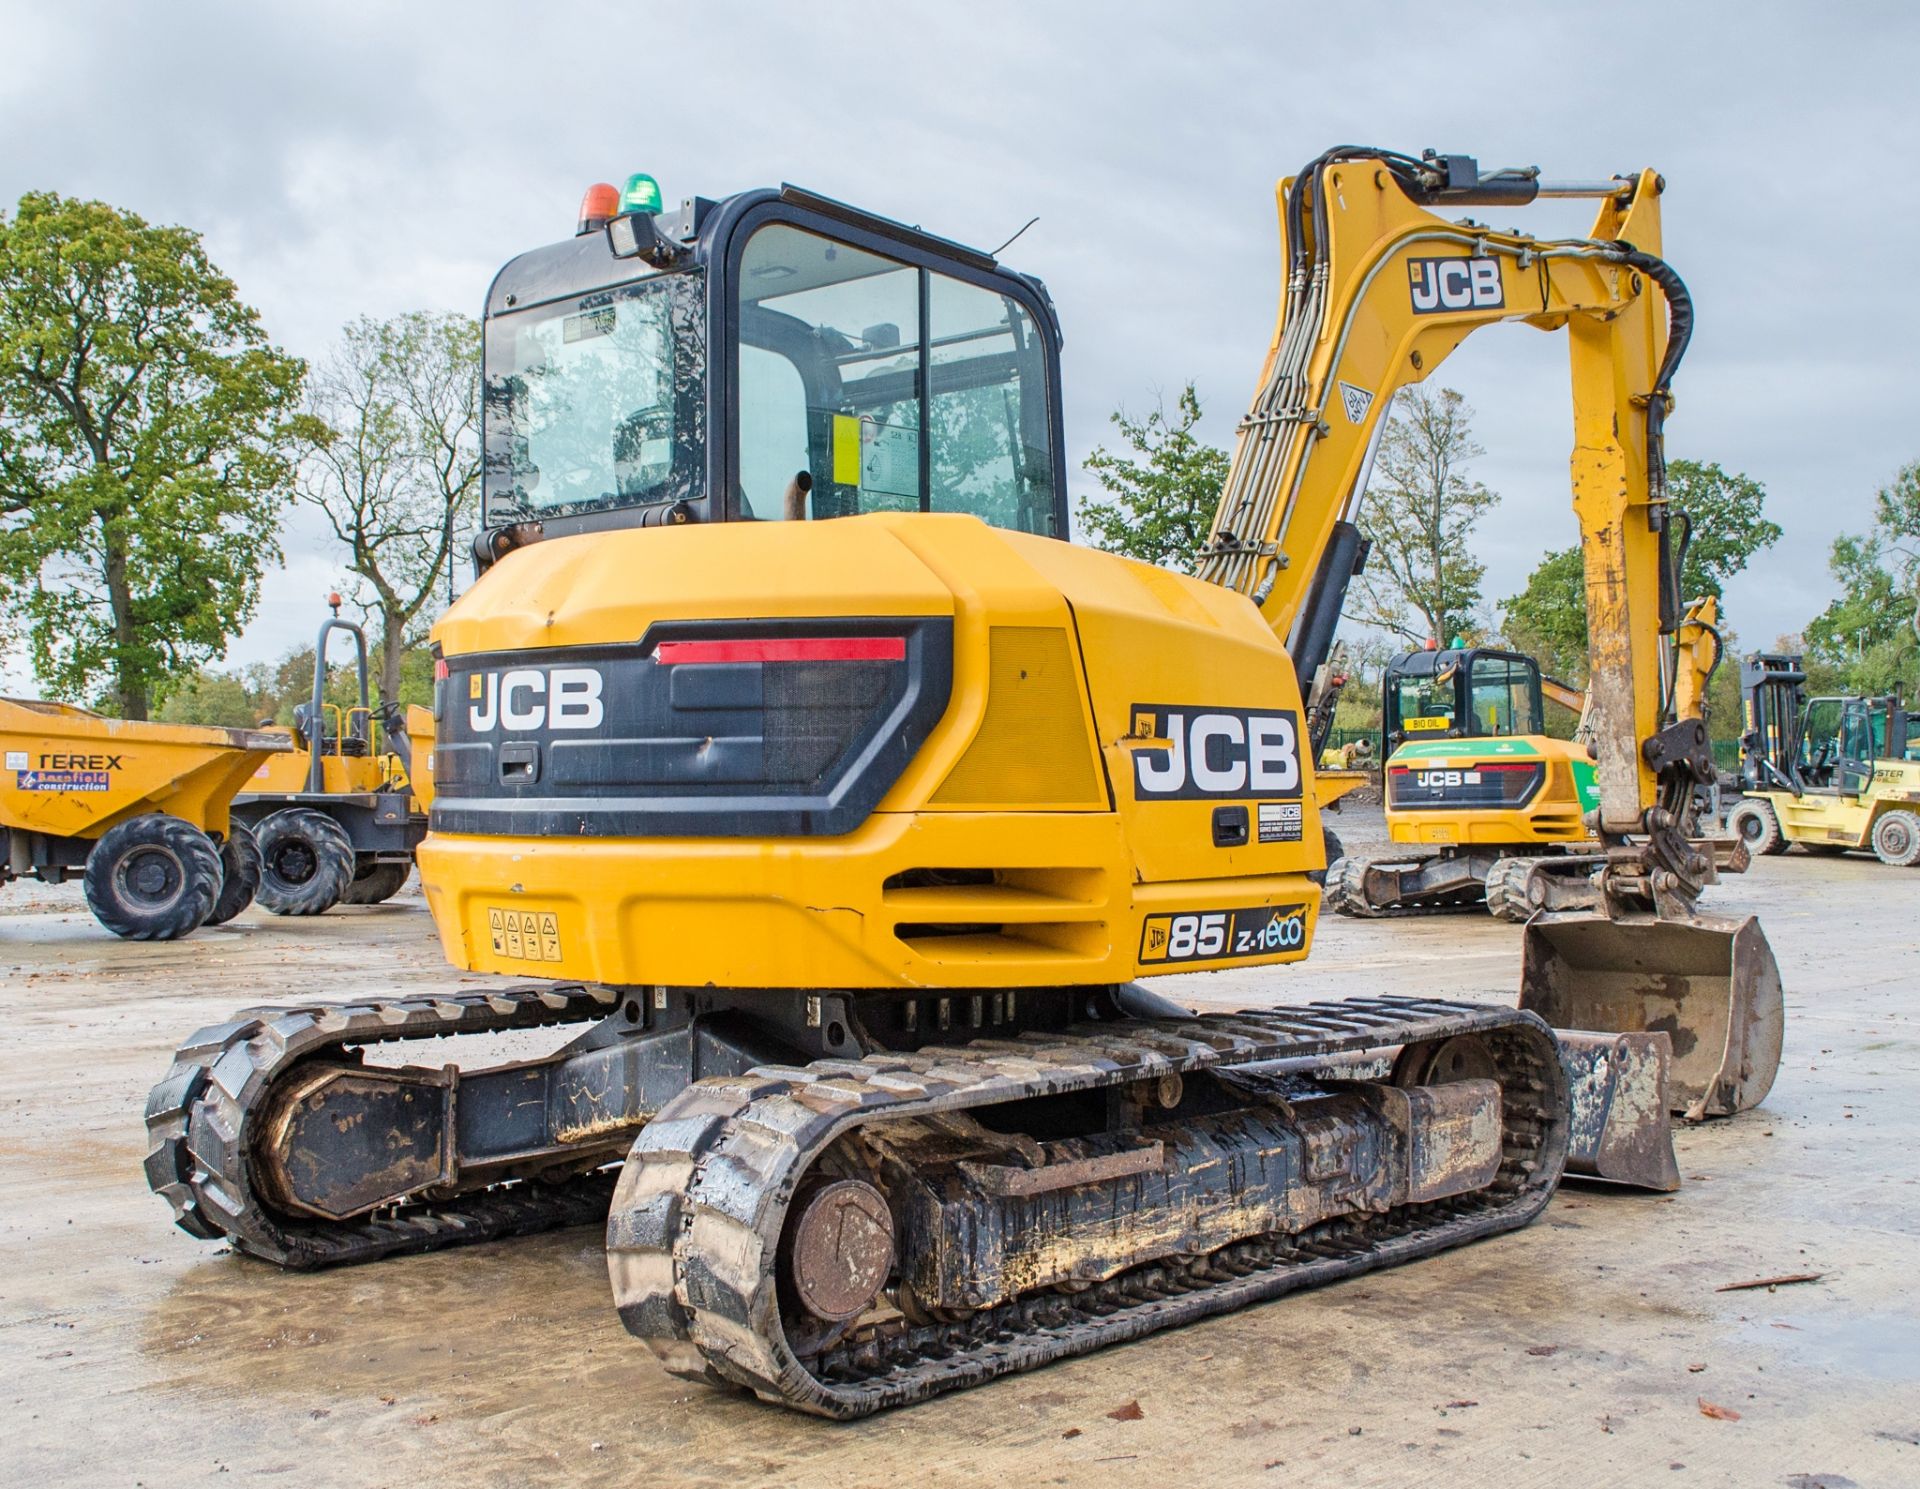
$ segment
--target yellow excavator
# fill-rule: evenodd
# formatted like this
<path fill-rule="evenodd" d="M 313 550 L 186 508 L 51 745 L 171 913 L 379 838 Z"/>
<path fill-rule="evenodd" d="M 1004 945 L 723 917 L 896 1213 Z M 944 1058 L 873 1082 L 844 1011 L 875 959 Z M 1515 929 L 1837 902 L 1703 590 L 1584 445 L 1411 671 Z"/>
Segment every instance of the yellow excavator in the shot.
<path fill-rule="evenodd" d="M 1587 819 L 1601 805 L 1585 692 L 1543 675 L 1533 658 L 1496 648 L 1458 647 L 1407 652 L 1389 662 L 1382 680 L 1383 798 L 1390 849 L 1340 857 L 1327 868 L 1325 904 L 1355 918 L 1431 913 L 1483 905 L 1496 918 L 1520 923 L 1543 910 L 1593 909 L 1598 903 L 1595 875 L 1608 860 Z M 1675 634 L 1674 661 L 1679 717 L 1696 717 L 1721 651 L 1716 602 L 1710 595 L 1691 602 Z M 1733 837 L 1696 837 L 1698 813 L 1691 809 L 1684 829 L 1696 851 L 1713 855 L 1716 870 L 1744 871 L 1748 853 Z M 1545 734 L 1543 702 L 1550 699 L 1580 719 L 1572 740 Z"/>
<path fill-rule="evenodd" d="M 1760 927 L 1694 915 L 1710 866 L 1676 830 L 1707 745 L 1675 689 L 1660 428 L 1691 310 L 1660 249 L 1654 173 L 1561 186 L 1451 158 L 1344 148 L 1321 155 L 1279 189 L 1287 282 L 1278 330 L 1197 579 L 1068 543 L 1055 312 L 1041 284 L 961 245 L 788 186 L 664 210 L 650 178 L 589 192 L 576 237 L 509 262 L 487 299 L 484 572 L 437 626 L 435 794 L 418 864 L 444 950 L 458 968 L 536 978 L 520 987 L 255 1011 L 194 1035 L 150 1098 L 148 1177 L 184 1229 L 290 1268 L 318 1268 L 601 1218 L 620 1318 L 674 1370 L 828 1417 L 851 1418 L 1525 1225 L 1569 1170 L 1672 1187 L 1665 1109 L 1729 1114 L 1763 1098 L 1779 1060 L 1781 987 Z M 1593 629 L 1602 911 L 1527 926 L 1520 1008 L 1382 995 L 1201 1016 L 1140 986 L 1152 975 L 1301 962 L 1315 931 L 1323 856 L 1301 689 L 1326 654 L 1360 538 L 1347 514 L 1388 400 L 1482 324 L 1514 319 L 1570 332 L 1579 415 L 1575 471 Z M 1432 209 L 1519 205 L 1548 194 L 1599 202 L 1591 238 L 1548 241 L 1445 220 Z M 552 1054 L 481 1069 L 445 1065 L 431 1040 L 545 1026 L 558 1030 Z"/>

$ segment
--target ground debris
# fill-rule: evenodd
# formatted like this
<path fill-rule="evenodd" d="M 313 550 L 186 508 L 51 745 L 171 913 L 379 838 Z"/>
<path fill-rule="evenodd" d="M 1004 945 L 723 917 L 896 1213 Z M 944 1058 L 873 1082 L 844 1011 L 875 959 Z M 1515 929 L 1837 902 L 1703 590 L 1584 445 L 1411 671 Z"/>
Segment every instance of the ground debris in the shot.
<path fill-rule="evenodd" d="M 1697 1400 L 1698 1409 L 1702 1415 L 1712 1419 L 1736 1422 L 1741 1420 L 1741 1413 L 1731 1408 L 1711 1402 L 1700 1396 Z"/>
<path fill-rule="evenodd" d="M 1476 1407 L 1480 1404 L 1477 1400 L 1469 1399 L 1456 1399 L 1446 1403 L 1444 1409 L 1462 1409 Z"/>
<path fill-rule="evenodd" d="M 1729 1292 L 1764 1288 L 1771 1290 L 1780 1286 L 1814 1282 L 1825 1276 L 1823 1272 L 1786 1274 L 1727 1284 L 1715 1289 L 1716 1292 Z"/>
<path fill-rule="evenodd" d="M 1703 1372 L 1708 1368 L 1706 1362 L 1689 1362 L 1686 1367 L 1689 1373 L 1699 1373 Z"/>
<path fill-rule="evenodd" d="M 1526 1353 L 1531 1356 L 1542 1357 L 1548 1357 L 1557 1353 L 1560 1347 L 1556 1345 L 1536 1345 L 1527 1348 Z"/>
<path fill-rule="evenodd" d="M 1082 1435 L 1083 1429 L 1076 1427 L 1071 1427 L 1064 1430 L 1061 1434 L 1062 1439 L 1071 1439 Z"/>
<path fill-rule="evenodd" d="M 1144 1413 L 1136 1398 L 1106 1414 L 1110 1419 L 1118 1421 L 1137 1421 L 1143 1419 Z"/>

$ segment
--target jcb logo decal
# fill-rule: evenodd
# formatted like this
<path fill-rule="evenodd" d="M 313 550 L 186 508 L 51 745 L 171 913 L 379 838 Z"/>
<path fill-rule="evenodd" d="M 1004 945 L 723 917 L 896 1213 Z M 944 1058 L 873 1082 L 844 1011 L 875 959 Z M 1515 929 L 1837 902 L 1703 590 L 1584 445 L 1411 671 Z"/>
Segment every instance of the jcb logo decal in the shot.
<path fill-rule="evenodd" d="M 474 732 L 484 733 L 499 729 L 522 732 L 547 728 L 553 730 L 587 730 L 599 727 L 604 720 L 603 679 L 597 668 L 565 667 L 548 670 L 529 668 L 470 674 L 468 686 L 470 701 L 468 721 Z"/>
<path fill-rule="evenodd" d="M 1417 258 L 1409 260 L 1412 310 L 1417 314 L 1474 309 L 1504 309 L 1504 288 L 1498 261 L 1490 258 L 1456 258 Z"/>
<path fill-rule="evenodd" d="M 1480 771 L 1464 771 L 1456 769 L 1414 771 L 1414 780 L 1421 787 L 1435 789 L 1466 784 L 1479 784 L 1481 777 Z"/>
<path fill-rule="evenodd" d="M 1301 790 L 1297 720 L 1293 713 L 1136 704 L 1130 710 L 1135 737 L 1167 741 L 1165 748 L 1134 748 L 1133 757 L 1136 798 L 1147 800 L 1228 798 L 1251 799 L 1298 797 Z"/>

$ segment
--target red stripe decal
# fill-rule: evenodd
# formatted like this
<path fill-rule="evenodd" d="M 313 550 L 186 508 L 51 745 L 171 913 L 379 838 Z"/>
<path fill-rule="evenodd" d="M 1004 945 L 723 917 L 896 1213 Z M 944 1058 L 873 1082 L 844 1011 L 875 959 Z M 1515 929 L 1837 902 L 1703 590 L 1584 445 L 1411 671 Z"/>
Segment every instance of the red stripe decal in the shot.
<path fill-rule="evenodd" d="M 1468 770 L 1479 772 L 1530 771 L 1537 767 L 1538 761 L 1510 761 L 1506 762 L 1484 762 L 1461 766 L 1437 767 L 1396 765 L 1391 767 L 1391 773 L 1397 775 L 1408 774 L 1416 770 L 1441 769 Z"/>
<path fill-rule="evenodd" d="M 655 658 L 661 665 L 853 661 L 904 661 L 906 644 L 903 636 L 859 636 L 811 638 L 767 638 L 703 641 L 668 641 L 658 644 Z"/>

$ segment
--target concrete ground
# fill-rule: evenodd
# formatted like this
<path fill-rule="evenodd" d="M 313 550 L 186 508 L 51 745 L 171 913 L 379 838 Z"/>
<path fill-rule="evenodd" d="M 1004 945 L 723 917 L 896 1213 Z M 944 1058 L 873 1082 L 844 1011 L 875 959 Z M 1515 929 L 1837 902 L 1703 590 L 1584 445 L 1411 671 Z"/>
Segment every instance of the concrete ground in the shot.
<path fill-rule="evenodd" d="M 0 1049 L 0 1483 L 21 1484 L 523 1485 L 1388 1484 L 1898 1486 L 1920 1477 L 1920 874 L 1793 854 L 1712 892 L 1716 910 L 1761 912 L 1786 978 L 1786 1063 L 1763 1109 L 1680 1134 L 1681 1193 L 1638 1197 L 1568 1186 L 1529 1230 L 849 1426 L 811 1420 L 668 1378 L 616 1322 L 595 1229 L 309 1276 L 288 1276 L 177 1232 L 141 1177 L 143 1099 L 182 1036 L 246 1004 L 472 984 L 444 968 L 419 898 L 297 922 L 255 913 L 170 946 L 122 944 L 94 925 L 74 890 L 0 890 L 0 977 L 9 1035 Z M 1193 1003 L 1222 1008 L 1388 990 L 1506 998 L 1516 982 L 1520 931 L 1477 914 L 1407 923 L 1324 922 L 1308 968 L 1180 977 L 1157 986 Z M 1810 1271 L 1820 1280 L 1768 1290 L 1719 1292 L 1726 1283 Z M 1348 811 L 1342 834 L 1363 841 L 1379 819 Z"/>

